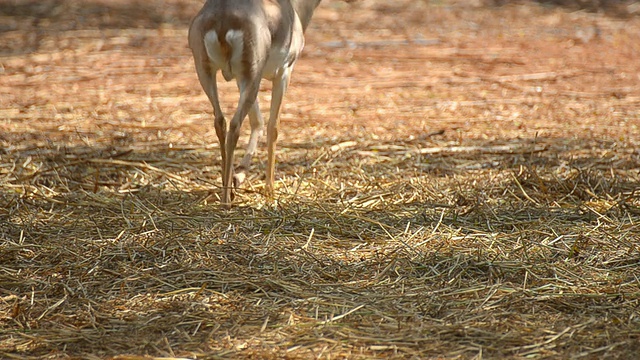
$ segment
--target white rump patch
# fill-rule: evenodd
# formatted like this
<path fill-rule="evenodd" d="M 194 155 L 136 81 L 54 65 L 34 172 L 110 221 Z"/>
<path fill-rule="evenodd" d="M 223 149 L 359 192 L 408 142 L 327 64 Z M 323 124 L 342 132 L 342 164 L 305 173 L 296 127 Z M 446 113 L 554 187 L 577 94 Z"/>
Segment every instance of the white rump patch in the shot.
<path fill-rule="evenodd" d="M 224 37 L 225 41 L 231 49 L 228 59 L 224 56 L 220 42 L 218 40 L 218 34 L 213 29 L 212 31 L 207 32 L 204 38 L 204 42 L 208 57 L 214 66 L 222 71 L 225 80 L 229 81 L 234 78 L 241 72 L 242 63 L 243 41 L 243 32 L 240 30 L 229 30 Z"/>

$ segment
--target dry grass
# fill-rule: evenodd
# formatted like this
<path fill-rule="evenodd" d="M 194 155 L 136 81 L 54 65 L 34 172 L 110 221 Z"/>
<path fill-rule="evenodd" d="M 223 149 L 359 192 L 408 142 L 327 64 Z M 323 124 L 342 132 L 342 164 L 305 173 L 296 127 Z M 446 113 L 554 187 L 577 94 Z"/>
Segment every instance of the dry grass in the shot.
<path fill-rule="evenodd" d="M 203 358 L 633 358 L 640 350 L 640 158 L 638 151 L 640 108 L 639 21 L 524 3 L 499 7 L 451 2 L 440 3 L 367 1 L 323 3 L 309 32 L 307 52 L 296 71 L 283 118 L 275 200 L 262 196 L 264 163 L 256 159 L 254 171 L 229 212 L 218 208 L 219 160 L 208 102 L 199 89 L 185 42 L 185 29 L 199 2 L 156 2 L 93 1 L 89 5 L 69 0 L 40 4 L 20 0 L 1 6 L 2 16 L 0 90 L 0 357 L 21 359 L 174 357 Z M 234 99 L 232 87 L 227 85 L 222 99 Z"/>

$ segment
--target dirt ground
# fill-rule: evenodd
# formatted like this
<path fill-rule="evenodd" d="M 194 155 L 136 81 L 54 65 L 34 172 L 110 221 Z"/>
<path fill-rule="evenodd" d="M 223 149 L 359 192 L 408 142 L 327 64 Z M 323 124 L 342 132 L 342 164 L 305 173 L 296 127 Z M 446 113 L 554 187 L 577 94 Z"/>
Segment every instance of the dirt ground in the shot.
<path fill-rule="evenodd" d="M 263 194 L 266 151 L 262 145 L 231 211 L 219 208 L 220 158 L 210 105 L 198 83 L 186 39 L 188 24 L 203 2 L 187 0 L 47 0 L 8 0 L 0 3 L 0 357 L 26 359 L 173 357 L 206 359 L 273 358 L 366 359 L 377 358 L 636 358 L 640 345 L 640 4 L 614 1 L 616 7 L 587 9 L 525 1 L 518 2 L 382 0 L 322 1 L 307 32 L 305 53 L 297 64 L 282 112 L 274 199 Z M 232 82 L 220 86 L 223 109 L 230 115 L 239 96 Z M 263 114 L 268 114 L 271 84 L 264 81 L 259 98 Z M 249 135 L 246 123 L 240 142 L 243 148 Z"/>

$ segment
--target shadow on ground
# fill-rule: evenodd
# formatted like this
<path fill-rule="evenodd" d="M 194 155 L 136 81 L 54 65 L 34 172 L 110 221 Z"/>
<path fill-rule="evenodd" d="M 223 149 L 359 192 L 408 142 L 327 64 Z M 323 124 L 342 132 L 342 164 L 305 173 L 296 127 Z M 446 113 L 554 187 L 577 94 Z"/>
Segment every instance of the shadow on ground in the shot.
<path fill-rule="evenodd" d="M 6 241 L 0 249 L 2 264 L 3 309 L 12 315 L 3 319 L 16 347 L 7 353 L 40 356 L 63 349 L 67 355 L 115 355 L 123 352 L 159 355 L 209 353 L 250 355 L 234 341 L 260 341 L 263 347 L 256 354 L 282 353 L 305 340 L 319 346 L 360 336 L 353 346 L 386 345 L 392 347 L 408 341 L 425 355 L 436 355 L 454 349 L 470 356 L 469 342 L 496 356 L 522 355 L 534 341 L 542 342 L 550 332 L 557 335 L 569 325 L 556 319 L 569 318 L 572 324 L 590 324 L 590 328 L 575 325 L 572 336 L 561 340 L 567 349 L 579 350 L 586 339 L 602 344 L 632 341 L 632 323 L 610 321 L 611 317 L 628 319 L 638 297 L 609 287 L 633 282 L 633 273 L 626 268 L 639 259 L 629 233 L 637 233 L 638 201 L 633 178 L 616 177 L 588 166 L 570 164 L 568 172 L 559 171 L 562 155 L 551 151 L 534 154 L 535 159 L 509 154 L 501 156 L 493 175 L 461 172 L 440 177 L 428 174 L 381 180 L 377 187 L 342 189 L 330 179 L 313 179 L 312 172 L 297 175 L 317 187 L 296 194 L 282 192 L 277 203 L 254 202 L 237 205 L 228 212 L 204 201 L 210 194 L 201 178 L 208 175 L 190 173 L 207 166 L 204 157 L 189 162 L 190 154 L 169 151 L 129 152 L 123 149 L 79 147 L 6 153 L 5 164 L 14 163 L 14 171 L 5 174 L 0 193 L 0 232 Z M 572 283 L 572 297 L 563 295 L 567 281 Z M 593 328 L 600 328 L 608 337 L 594 336 Z M 284 161 L 283 168 L 307 165 Z M 594 158 L 581 160 L 596 165 L 603 159 Z M 529 324 L 525 329 L 513 325 L 521 322 Z M 308 327 L 313 328 L 314 338 L 308 338 Z M 401 195 L 411 200 L 394 202 Z M 342 320 L 334 318 L 354 310 Z M 286 333 L 288 340 L 276 340 Z"/>

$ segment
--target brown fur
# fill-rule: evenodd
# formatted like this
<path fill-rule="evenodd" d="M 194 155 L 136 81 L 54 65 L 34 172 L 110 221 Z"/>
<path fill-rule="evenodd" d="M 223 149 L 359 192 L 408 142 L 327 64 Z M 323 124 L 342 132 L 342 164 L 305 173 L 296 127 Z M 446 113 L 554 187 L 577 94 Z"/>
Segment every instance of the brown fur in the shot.
<path fill-rule="evenodd" d="M 239 135 L 239 128 L 248 113 L 252 119 L 252 132 L 246 155 L 240 167 L 247 167 L 251 156 L 257 143 L 257 138 L 262 131 L 262 121 L 256 101 L 261 78 L 267 77 L 274 82 L 271 112 L 267 132 L 268 153 L 266 187 L 268 192 L 272 192 L 273 184 L 278 119 L 281 104 L 294 63 L 304 43 L 302 34 L 320 0 L 208 0 L 192 22 L 189 32 L 189 44 L 193 53 L 199 80 L 214 108 L 216 134 L 220 142 L 223 162 L 223 190 L 222 203 L 229 205 L 232 197 L 231 184 L 241 178 L 234 176 L 233 156 Z M 224 61 L 230 65 L 222 67 L 226 81 L 236 77 L 241 91 L 240 102 L 227 130 L 227 124 L 220 106 L 217 92 L 216 75 L 220 61 Z M 232 62 L 234 50 L 225 37 L 230 30 L 240 30 L 243 37 L 240 64 Z M 211 30 L 215 31 L 218 37 L 219 48 L 216 57 L 218 65 L 209 59 L 204 38 Z"/>

